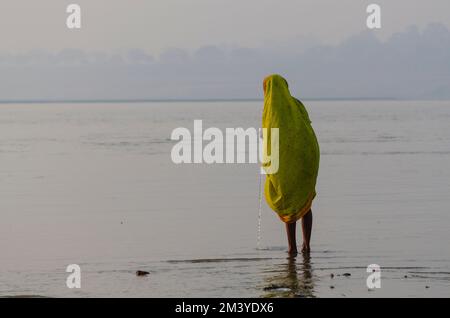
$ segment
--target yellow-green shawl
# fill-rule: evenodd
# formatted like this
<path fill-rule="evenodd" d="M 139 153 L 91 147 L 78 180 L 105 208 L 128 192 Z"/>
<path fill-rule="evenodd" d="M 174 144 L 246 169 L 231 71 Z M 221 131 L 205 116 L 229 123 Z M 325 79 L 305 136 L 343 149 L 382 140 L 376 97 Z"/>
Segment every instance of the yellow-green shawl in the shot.
<path fill-rule="evenodd" d="M 262 123 L 262 127 L 267 129 L 268 133 L 263 137 L 268 139 L 268 143 L 264 142 L 268 149 L 263 150 L 270 152 L 270 128 L 279 128 L 279 167 L 277 172 L 273 174 L 267 174 L 264 193 L 268 204 L 279 216 L 282 221 L 286 223 L 294 222 L 303 217 L 309 210 L 316 194 L 315 189 L 319 166 L 320 151 L 319 146 L 306 109 L 300 101 L 291 96 L 286 80 L 278 75 L 271 75 L 264 80 L 264 107 Z"/>

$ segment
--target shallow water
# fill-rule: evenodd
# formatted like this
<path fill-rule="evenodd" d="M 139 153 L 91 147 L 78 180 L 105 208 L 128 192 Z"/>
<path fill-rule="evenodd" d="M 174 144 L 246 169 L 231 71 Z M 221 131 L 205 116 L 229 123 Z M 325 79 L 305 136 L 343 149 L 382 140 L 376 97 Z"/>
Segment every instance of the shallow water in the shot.
<path fill-rule="evenodd" d="M 450 293 L 450 181 L 450 102 L 347 101 L 305 102 L 321 145 L 321 164 L 316 199 L 313 206 L 314 222 L 311 257 L 298 256 L 295 260 L 287 260 L 284 227 L 263 201 L 261 232 L 261 248 L 257 250 L 258 198 L 258 166 L 253 164 L 217 165 L 174 165 L 170 158 L 172 130 L 177 127 L 193 128 L 193 119 L 202 119 L 204 127 L 259 127 L 261 104 L 256 102 L 235 102 L 112 104 L 48 104 L 0 105 L 0 214 L 2 218 L 0 225 L 0 296 L 41 296 L 88 297 L 92 296 L 133 297 L 179 296 L 272 297 L 430 297 L 448 297 Z M 82 288 L 74 291 L 65 287 L 66 265 L 78 263 L 82 270 Z M 366 266 L 373 263 L 381 265 L 381 289 L 368 291 Z M 150 271 L 148 277 L 135 277 L 135 270 Z"/>

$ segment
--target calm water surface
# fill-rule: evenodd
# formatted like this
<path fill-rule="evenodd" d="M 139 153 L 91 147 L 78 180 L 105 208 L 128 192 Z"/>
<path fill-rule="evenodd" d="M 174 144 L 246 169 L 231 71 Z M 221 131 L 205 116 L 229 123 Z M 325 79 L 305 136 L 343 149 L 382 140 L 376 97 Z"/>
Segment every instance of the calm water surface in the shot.
<path fill-rule="evenodd" d="M 253 164 L 217 165 L 176 165 L 172 163 L 170 133 L 177 127 L 193 128 L 193 119 L 202 119 L 204 127 L 260 127 L 261 102 L 190 102 L 123 104 L 0 104 L 0 296 L 31 295 L 73 297 L 109 296 L 116 297 L 196 296 L 257 297 L 363 297 L 450 296 L 450 102 L 347 101 L 331 102 L 315 101 L 306 103 L 321 146 L 322 153 L 316 200 L 313 206 L 314 224 L 311 256 L 287 260 L 284 226 L 263 201 L 261 250 L 256 249 L 258 206 L 258 166 Z M 66 265 L 76 263 L 82 267 L 82 289 L 72 291 L 65 286 Z M 382 266 L 382 289 L 369 291 L 366 285 L 366 267 L 373 263 Z M 150 271 L 149 277 L 135 277 L 135 270 Z"/>

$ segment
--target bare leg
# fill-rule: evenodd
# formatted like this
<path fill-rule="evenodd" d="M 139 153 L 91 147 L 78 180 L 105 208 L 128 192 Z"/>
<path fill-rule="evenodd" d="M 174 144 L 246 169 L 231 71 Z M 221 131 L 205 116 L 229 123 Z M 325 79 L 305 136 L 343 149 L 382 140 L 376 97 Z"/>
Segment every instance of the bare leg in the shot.
<path fill-rule="evenodd" d="M 286 227 L 288 242 L 289 246 L 288 253 L 292 256 L 298 255 L 297 254 L 296 235 L 296 222 L 292 222 L 294 223 L 286 223 Z"/>
<path fill-rule="evenodd" d="M 310 210 L 303 216 L 302 221 L 303 241 L 302 252 L 307 253 L 311 252 L 310 251 L 310 241 L 312 229 L 312 224 L 313 220 L 312 211 Z"/>

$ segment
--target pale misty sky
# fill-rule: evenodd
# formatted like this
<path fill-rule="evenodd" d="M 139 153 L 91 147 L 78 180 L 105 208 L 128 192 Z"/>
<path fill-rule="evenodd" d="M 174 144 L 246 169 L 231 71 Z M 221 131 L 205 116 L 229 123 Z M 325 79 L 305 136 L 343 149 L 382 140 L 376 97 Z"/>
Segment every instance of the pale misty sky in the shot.
<path fill-rule="evenodd" d="M 374 0 L 370 1 L 360 0 L 199 0 L 43 0 L 36 1 L 23 0 L 2 0 L 0 6 L 0 52 L 14 53 L 38 49 L 56 51 L 66 48 L 77 48 L 85 50 L 110 50 L 140 48 L 152 54 L 158 54 L 165 49 L 172 47 L 195 49 L 207 45 L 254 47 L 268 47 L 291 41 L 300 41 L 305 37 L 312 38 L 315 42 L 335 44 L 366 29 L 365 22 L 367 16 L 365 9 L 369 3 L 379 3 L 382 8 L 382 29 L 376 32 L 378 37 L 385 39 L 396 32 L 403 31 L 408 25 L 416 25 L 422 27 L 431 22 L 440 22 L 450 27 L 450 1 L 446 0 Z M 65 25 L 66 16 L 65 9 L 69 3 L 79 3 L 82 8 L 82 30 L 68 30 Z"/>

